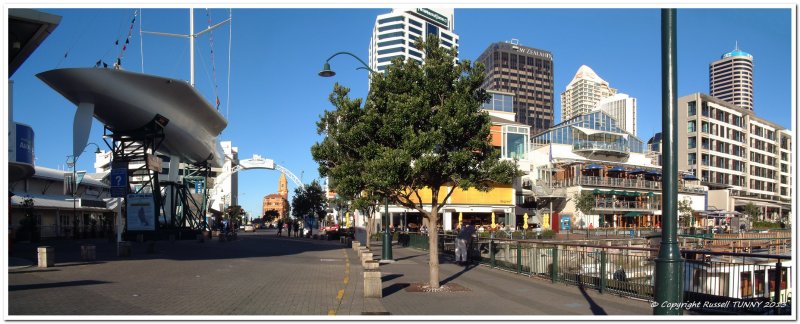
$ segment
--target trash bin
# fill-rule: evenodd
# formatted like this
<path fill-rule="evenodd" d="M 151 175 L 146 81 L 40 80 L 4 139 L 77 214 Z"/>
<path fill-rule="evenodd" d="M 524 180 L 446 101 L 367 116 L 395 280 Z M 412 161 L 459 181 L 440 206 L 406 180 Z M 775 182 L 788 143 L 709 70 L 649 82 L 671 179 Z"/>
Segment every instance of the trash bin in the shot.
<path fill-rule="evenodd" d="M 123 257 L 130 257 L 131 255 L 131 246 L 130 242 L 124 241 L 118 243 L 118 256 Z"/>
<path fill-rule="evenodd" d="M 91 244 L 83 244 L 85 245 L 81 245 L 81 259 L 85 261 L 94 261 L 96 257 L 96 249 L 95 245 Z"/>

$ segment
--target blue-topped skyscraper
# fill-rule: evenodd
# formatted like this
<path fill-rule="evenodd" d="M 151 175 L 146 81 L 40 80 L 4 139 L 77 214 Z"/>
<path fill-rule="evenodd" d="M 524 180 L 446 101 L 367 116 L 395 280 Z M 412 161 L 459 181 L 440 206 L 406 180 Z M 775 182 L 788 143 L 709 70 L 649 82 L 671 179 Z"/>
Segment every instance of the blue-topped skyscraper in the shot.
<path fill-rule="evenodd" d="M 710 95 L 745 109 L 752 111 L 754 106 L 753 93 L 753 55 L 740 50 L 737 44 L 733 51 L 723 54 L 720 59 L 711 63 L 709 67 L 709 81 Z"/>

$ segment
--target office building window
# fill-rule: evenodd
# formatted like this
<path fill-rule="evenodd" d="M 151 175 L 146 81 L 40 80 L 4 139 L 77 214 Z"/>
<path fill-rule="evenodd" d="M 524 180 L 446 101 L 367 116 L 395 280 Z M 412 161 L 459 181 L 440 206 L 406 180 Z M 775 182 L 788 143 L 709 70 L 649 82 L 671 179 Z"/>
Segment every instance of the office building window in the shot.
<path fill-rule="evenodd" d="M 695 101 L 691 101 L 689 102 L 688 103 L 688 116 L 692 116 L 696 115 L 696 103 Z"/>
<path fill-rule="evenodd" d="M 390 22 L 403 21 L 405 17 L 401 16 L 397 16 L 395 17 L 391 17 L 382 19 L 377 22 L 380 24 L 388 23 Z"/>
<path fill-rule="evenodd" d="M 437 36 L 438 38 L 439 34 L 439 28 L 433 24 L 427 23 L 426 26 L 426 36 L 431 34 Z"/>

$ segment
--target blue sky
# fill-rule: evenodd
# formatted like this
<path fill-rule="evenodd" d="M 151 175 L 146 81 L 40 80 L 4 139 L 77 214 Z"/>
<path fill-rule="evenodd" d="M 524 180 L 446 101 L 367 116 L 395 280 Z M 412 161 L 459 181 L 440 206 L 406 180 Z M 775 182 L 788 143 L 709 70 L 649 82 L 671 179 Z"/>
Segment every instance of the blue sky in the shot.
<path fill-rule="evenodd" d="M 315 122 L 322 111 L 332 107 L 327 99 L 336 81 L 351 88 L 351 97 L 365 97 L 367 89 L 367 75 L 358 62 L 348 56 L 339 56 L 330 61 L 337 74 L 333 79 L 316 76 L 328 56 L 339 51 L 351 51 L 365 60 L 376 15 L 387 13 L 391 9 L 233 9 L 233 27 L 223 26 L 213 32 L 217 89 L 215 93 L 208 33 L 197 39 L 195 76 L 198 89 L 213 103 L 216 92 L 221 101 L 220 112 L 228 117 L 229 125 L 219 139 L 233 141 L 242 159 L 258 154 L 272 159 L 291 170 L 306 183 L 318 177 L 317 167 L 310 155 L 310 146 L 321 138 L 316 135 Z M 560 122 L 560 94 L 581 65 L 588 65 L 613 87 L 638 99 L 638 135 L 645 141 L 660 130 L 660 9 L 455 9 L 455 31 L 460 37 L 460 59 L 474 60 L 493 42 L 518 39 L 522 45 L 551 51 L 554 57 L 556 122 Z M 757 115 L 786 127 L 792 128 L 791 9 L 720 9 L 678 9 L 678 96 L 708 91 L 708 64 L 733 49 L 737 40 L 740 48 L 754 56 L 755 72 L 755 110 Z M 135 9 L 38 9 L 62 16 L 61 22 L 55 31 L 14 75 L 14 121 L 32 125 L 36 134 L 36 165 L 54 168 L 65 168 L 66 157 L 71 151 L 72 118 L 75 107 L 36 78 L 34 74 L 56 68 L 93 66 L 98 59 L 113 63 L 122 47 L 113 45 L 118 38 L 123 44 Z M 185 80 L 189 79 L 188 40 L 145 35 L 143 39 L 144 72 Z M 129 47 L 124 53 L 123 69 L 142 72 L 139 22 L 143 30 L 187 34 L 189 29 L 188 9 L 144 9 L 138 17 Z M 240 203 L 249 211 L 259 212 L 261 197 L 277 191 L 278 172 L 261 170 L 240 172 L 239 183 Z M 195 12 L 195 31 L 208 27 L 207 10 L 198 8 Z M 90 149 L 79 159 L 78 170 L 93 170 L 93 156 Z M 228 9 L 209 9 L 212 24 L 228 18 Z M 95 122 L 90 140 L 106 148 L 102 141 L 102 125 Z"/>

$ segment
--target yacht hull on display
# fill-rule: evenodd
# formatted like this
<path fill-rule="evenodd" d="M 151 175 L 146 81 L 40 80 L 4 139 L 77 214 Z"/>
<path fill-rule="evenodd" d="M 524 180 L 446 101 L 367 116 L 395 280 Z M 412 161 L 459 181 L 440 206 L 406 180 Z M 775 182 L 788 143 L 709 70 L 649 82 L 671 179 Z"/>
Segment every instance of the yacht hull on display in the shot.
<path fill-rule="evenodd" d="M 205 161 L 212 167 L 222 167 L 224 160 L 224 154 L 217 138 L 227 125 L 227 120 L 193 87 L 185 81 L 144 74 L 105 68 L 67 68 L 51 70 L 37 74 L 40 79 L 78 107 L 76 114 L 76 125 L 84 106 L 99 121 L 115 132 L 122 132 L 140 129 L 159 115 L 169 120 L 164 127 L 164 139 L 158 150 L 159 153 L 176 156 L 186 163 L 200 163 Z M 75 137 L 83 136 L 88 139 L 89 127 L 85 127 L 85 134 L 78 134 L 81 130 L 76 128 Z"/>

